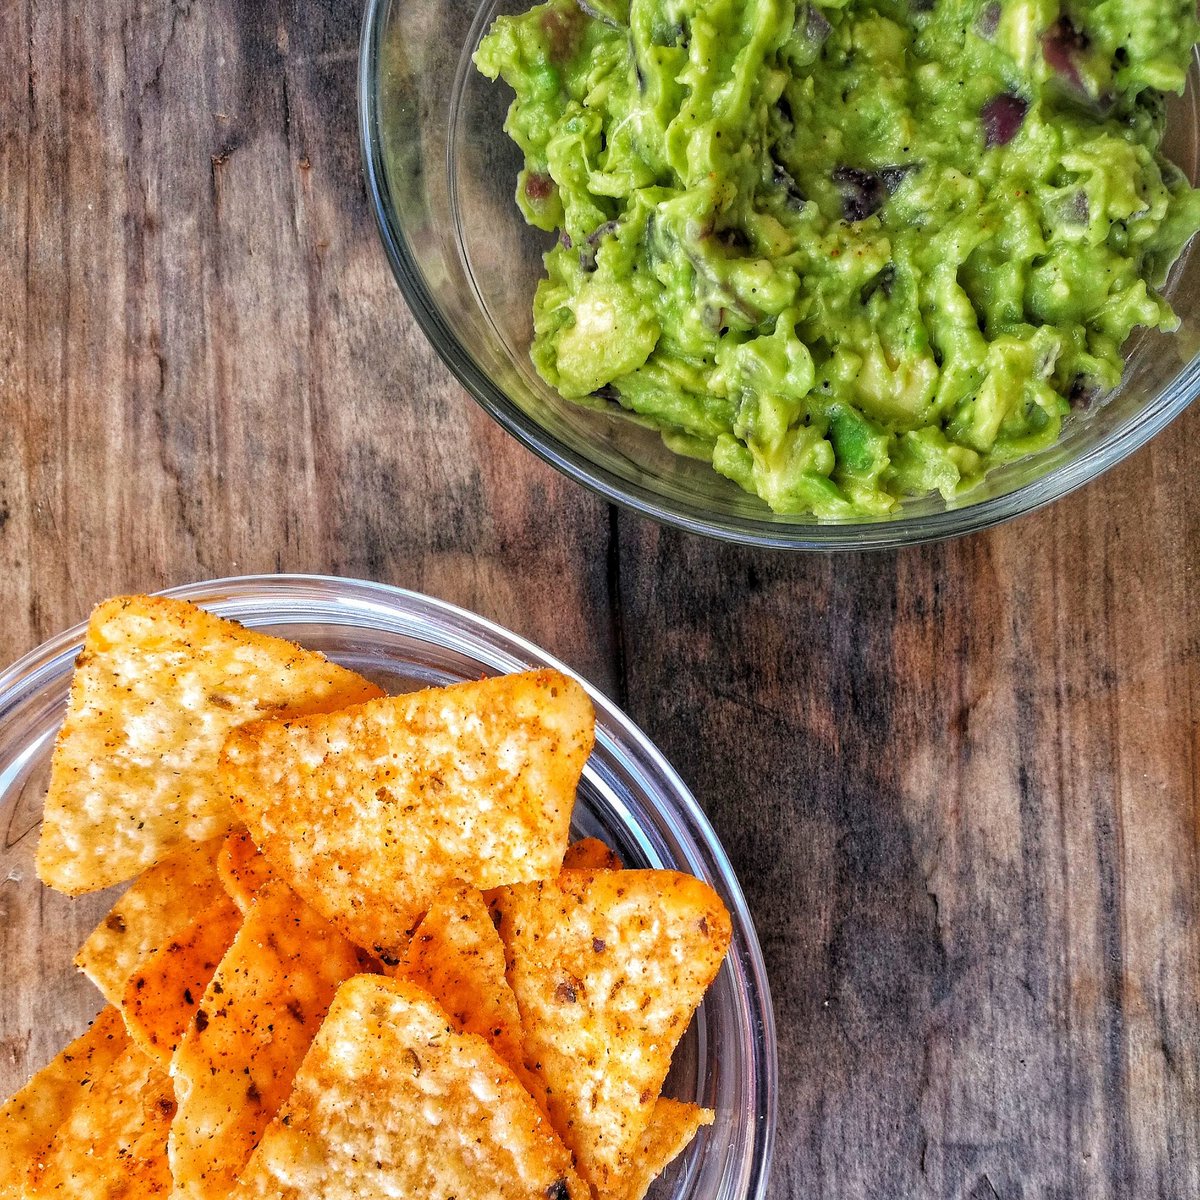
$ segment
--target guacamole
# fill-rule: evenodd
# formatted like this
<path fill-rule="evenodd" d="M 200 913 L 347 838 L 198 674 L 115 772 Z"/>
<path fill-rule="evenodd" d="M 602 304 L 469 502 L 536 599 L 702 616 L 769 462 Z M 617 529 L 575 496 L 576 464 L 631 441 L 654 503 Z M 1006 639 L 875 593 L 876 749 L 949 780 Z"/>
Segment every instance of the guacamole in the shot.
<path fill-rule="evenodd" d="M 991 466 L 1052 444 L 1067 413 L 1118 384 L 1122 344 L 1136 325 L 1171 330 L 1179 323 L 1157 288 L 1200 222 L 1200 195 L 1160 153 L 1166 91 L 1181 91 L 1197 29 L 1193 0 L 760 0 L 551 0 L 522 15 L 498 18 L 474 55 L 479 70 L 516 91 L 505 128 L 526 156 L 516 199 L 528 222 L 559 234 L 534 300 L 533 360 L 540 374 L 565 397 L 627 413 L 658 429 L 672 450 L 701 458 L 778 511 L 838 518 L 887 513 L 906 495 L 938 491 L 949 499 L 976 483 Z"/>

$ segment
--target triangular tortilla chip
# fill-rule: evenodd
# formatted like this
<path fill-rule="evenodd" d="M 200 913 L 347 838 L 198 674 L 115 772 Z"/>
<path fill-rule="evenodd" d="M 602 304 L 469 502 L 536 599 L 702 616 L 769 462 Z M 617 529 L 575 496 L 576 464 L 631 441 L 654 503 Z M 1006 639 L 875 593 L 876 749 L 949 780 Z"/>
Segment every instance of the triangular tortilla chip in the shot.
<path fill-rule="evenodd" d="M 671 1053 L 719 968 L 732 935 L 728 912 L 713 889 L 698 879 L 671 871 L 578 871 L 566 871 L 552 881 L 497 889 L 491 900 L 506 950 L 508 980 L 516 995 L 523 1028 L 525 1061 L 542 1074 L 554 1126 L 574 1153 L 579 1171 L 599 1191 L 615 1190 L 626 1175 L 670 1066 Z"/>
<path fill-rule="evenodd" d="M 642 1200 L 656 1178 L 690 1143 L 700 1127 L 712 1124 L 715 1118 L 714 1111 L 695 1105 L 660 1096 L 655 1103 L 647 1126 L 631 1159 L 627 1174 L 621 1178 L 613 1191 L 602 1194 L 601 1200 Z"/>
<path fill-rule="evenodd" d="M 270 871 L 265 859 L 245 829 L 229 835 L 224 841 L 217 859 L 217 874 L 227 893 L 243 914 L 247 912 L 259 888 L 270 878 Z"/>
<path fill-rule="evenodd" d="M 122 1004 L 127 983 L 154 949 L 170 940 L 193 921 L 196 915 L 222 893 L 216 870 L 216 857 L 223 840 L 213 839 L 202 843 L 191 843 L 138 877 L 84 943 L 74 960 L 112 1004 Z"/>
<path fill-rule="evenodd" d="M 186 602 L 159 597 L 124 597 L 105 602 L 93 612 L 72 682 L 67 716 L 55 750 L 36 863 L 41 880 L 72 895 L 104 888 L 136 876 L 188 841 L 202 841 L 227 832 L 235 823 L 226 795 L 216 784 L 216 761 L 228 730 L 255 719 L 331 710 L 381 695 L 381 689 L 319 655 L 214 616 Z"/>
<path fill-rule="evenodd" d="M 504 948 L 480 891 L 462 884 L 440 892 L 415 931 L 404 960 L 395 971 L 395 977 L 413 982 L 428 992 L 449 1015 L 458 1030 L 482 1036 L 544 1106 L 540 1076 L 526 1070 L 523 1060 L 520 1019 L 516 999 L 507 981 Z"/>
<path fill-rule="evenodd" d="M 136 1045 L 164 1070 L 168 1069 L 171 1058 L 217 967 L 234 938 L 241 923 L 241 914 L 223 890 L 176 935 L 148 954 L 127 982 L 121 1008 L 127 1028 Z"/>
<path fill-rule="evenodd" d="M 228 1193 L 268 1124 L 287 1095 L 295 1073 L 321 1023 L 339 984 L 361 970 L 358 950 L 281 883 L 272 880 L 259 890 L 235 939 L 220 964 L 172 1060 L 171 1071 L 180 1103 L 170 1133 L 170 1162 L 176 1182 L 175 1200 L 214 1200 Z"/>
<path fill-rule="evenodd" d="M 285 722 L 265 721 L 230 734 L 222 760 L 235 808 L 275 874 L 362 947 L 397 959 L 420 917 L 441 887 L 457 879 L 481 888 L 554 875 L 562 863 L 577 783 L 593 741 L 593 709 L 581 685 L 557 672 L 546 670 L 467 683 L 374 701 L 343 712 Z"/>
<path fill-rule="evenodd" d="M 571 844 L 567 849 L 562 864 L 562 870 L 623 870 L 623 864 L 618 854 L 599 839 L 592 837 L 587 837 Z"/>
<path fill-rule="evenodd" d="M 572 1171 L 570 1156 L 521 1085 L 483 1039 L 454 1030 L 444 1011 L 415 985 L 375 976 L 359 976 L 343 985 L 295 1080 L 292 1094 L 264 1136 L 232 1196 L 232 1200 L 383 1200 L 398 1197 L 467 1198 L 484 1195 L 491 1200 L 588 1200 L 587 1188 Z"/>
<path fill-rule="evenodd" d="M 0 1109 L 0 1200 L 23 1200 L 25 1181 L 68 1116 L 130 1043 L 118 1010 L 108 1006 L 99 1014 L 89 1030 L 63 1050 L 54 1060 L 41 1070 Z"/>
<path fill-rule="evenodd" d="M 129 1200 L 134 1197 L 169 1197 L 172 1187 L 166 1152 L 167 1129 L 176 1104 L 168 1077 L 134 1046 L 129 1046 L 87 1092 L 62 1124 L 27 1185 L 26 1200 L 61 1200 L 65 1197 L 80 1197 L 89 1200 Z"/>

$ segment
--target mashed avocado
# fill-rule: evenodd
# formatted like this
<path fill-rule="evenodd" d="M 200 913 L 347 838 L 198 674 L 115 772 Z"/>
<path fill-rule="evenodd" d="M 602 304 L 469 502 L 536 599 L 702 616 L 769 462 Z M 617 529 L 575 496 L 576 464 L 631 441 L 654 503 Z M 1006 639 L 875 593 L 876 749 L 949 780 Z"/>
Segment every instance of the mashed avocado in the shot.
<path fill-rule="evenodd" d="M 516 198 L 527 221 L 559 235 L 535 298 L 533 360 L 540 374 L 566 397 L 627 412 L 658 428 L 671 448 L 703 459 L 778 511 L 841 517 L 889 512 L 903 495 L 940 491 L 948 499 L 977 482 L 991 466 L 1053 443 L 1068 410 L 1119 383 L 1122 344 L 1136 325 L 1172 330 L 1178 321 L 1156 289 L 1200 221 L 1200 195 L 1160 153 L 1165 91 L 1181 91 L 1197 31 L 1193 0 L 849 0 L 809 4 L 783 0 L 552 0 L 520 16 L 498 18 L 474 56 L 479 70 L 516 91 L 505 127 L 526 156 Z"/>

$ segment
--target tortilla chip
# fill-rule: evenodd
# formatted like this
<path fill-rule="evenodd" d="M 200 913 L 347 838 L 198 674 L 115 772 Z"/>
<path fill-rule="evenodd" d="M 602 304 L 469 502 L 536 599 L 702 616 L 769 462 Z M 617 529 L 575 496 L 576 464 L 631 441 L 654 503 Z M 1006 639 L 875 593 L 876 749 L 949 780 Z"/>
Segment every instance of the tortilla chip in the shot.
<path fill-rule="evenodd" d="M 567 871 L 551 881 L 497 889 L 492 899 L 506 951 L 507 977 L 516 995 L 522 1022 L 525 1061 L 542 1074 L 553 1124 L 575 1155 L 578 1171 L 601 1192 L 615 1190 L 627 1174 L 670 1065 L 671 1054 L 710 982 L 717 974 L 732 933 L 728 914 L 718 895 L 704 882 L 674 871 Z"/>
<path fill-rule="evenodd" d="M 171 1196 L 172 1183 L 166 1153 L 167 1129 L 176 1104 L 168 1077 L 134 1046 L 129 1046 L 95 1082 L 62 1124 L 27 1185 L 26 1200 L 61 1200 L 65 1197 L 84 1197 L 88 1200 L 128 1200 L 132 1197 Z"/>
<path fill-rule="evenodd" d="M 567 849 L 562 864 L 562 870 L 623 870 L 623 862 L 616 852 L 599 839 L 592 837 L 588 837 L 571 844 Z"/>
<path fill-rule="evenodd" d="M 175 1054 L 171 1068 L 179 1104 L 170 1132 L 170 1163 L 176 1180 L 176 1200 L 205 1200 L 226 1195 L 290 1089 L 296 1071 L 326 1013 L 339 984 L 361 969 L 357 949 L 281 883 L 271 880 L 258 892 L 234 941 L 219 966 Z"/>
<path fill-rule="evenodd" d="M 428 992 L 449 1015 L 457 1030 L 481 1036 L 543 1104 L 540 1076 L 526 1070 L 523 1062 L 520 1021 L 516 1000 L 507 981 L 504 948 L 480 891 L 464 884 L 441 891 L 415 931 L 405 958 L 394 977 L 409 980 Z"/>
<path fill-rule="evenodd" d="M 655 1178 L 689 1145 L 701 1125 L 711 1125 L 715 1118 L 714 1112 L 696 1105 L 660 1096 L 655 1103 L 649 1122 L 631 1159 L 630 1169 L 613 1191 L 603 1195 L 601 1200 L 643 1200 Z"/>
<path fill-rule="evenodd" d="M 23 1200 L 25 1180 L 69 1115 L 128 1045 L 128 1037 L 119 1013 L 114 1007 L 106 1007 L 97 1017 L 89 1030 L 63 1050 L 54 1060 L 41 1070 L 0 1109 L 0 1163 L 5 1164 L 0 1174 L 0 1200 Z"/>
<path fill-rule="evenodd" d="M 261 886 L 271 878 L 269 867 L 247 832 L 242 830 L 231 834 L 225 839 L 217 859 L 217 872 L 221 883 L 230 897 L 244 915 L 248 911 L 255 895 Z"/>
<path fill-rule="evenodd" d="M 216 783 L 217 757 L 228 731 L 253 719 L 332 710 L 381 695 L 381 689 L 319 655 L 214 616 L 186 602 L 160 597 L 124 597 L 105 602 L 93 612 L 72 682 L 67 717 L 55 749 L 36 862 L 39 877 L 50 886 L 73 895 L 104 888 L 136 876 L 188 841 L 203 841 L 228 831 L 235 823 L 226 795 Z"/>
<path fill-rule="evenodd" d="M 572 1171 L 570 1154 L 551 1131 L 533 1101 L 483 1038 L 456 1032 L 443 1011 L 415 985 L 376 976 L 358 976 L 342 986 L 295 1079 L 293 1092 L 258 1146 L 231 1200 L 381 1200 L 385 1197 L 487 1197 L 491 1200 L 588 1200 L 587 1188 Z"/>
<path fill-rule="evenodd" d="M 142 1051 L 165 1070 L 217 967 L 233 940 L 241 923 L 241 916 L 233 902 L 221 890 L 207 907 L 173 937 L 150 953 L 127 983 L 122 1003 L 122 1012 L 131 1037 Z"/>
<path fill-rule="evenodd" d="M 187 846 L 139 876 L 80 948 L 74 960 L 112 1004 L 122 1004 L 128 980 L 139 970 L 153 949 L 170 941 L 191 923 L 195 916 L 222 893 L 216 870 L 216 860 L 221 838 Z"/>
<path fill-rule="evenodd" d="M 565 851 L 576 786 L 593 741 L 593 712 L 584 689 L 566 676 L 547 670 L 472 682 L 374 701 L 343 712 L 286 722 L 264 721 L 230 734 L 223 758 L 226 782 L 240 816 L 276 874 L 360 946 L 398 959 L 415 925 L 441 887 L 457 879 L 480 888 L 556 875 Z"/>

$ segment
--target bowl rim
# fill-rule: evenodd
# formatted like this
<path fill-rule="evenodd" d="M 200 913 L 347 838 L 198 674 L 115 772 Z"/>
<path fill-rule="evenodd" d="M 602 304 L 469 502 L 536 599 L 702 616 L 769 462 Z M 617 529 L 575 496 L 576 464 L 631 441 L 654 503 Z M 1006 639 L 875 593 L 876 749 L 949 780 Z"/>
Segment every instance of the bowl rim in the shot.
<path fill-rule="evenodd" d="M 377 64 L 383 27 L 392 6 L 405 0 L 365 0 L 360 40 L 357 84 L 360 147 L 367 192 L 385 253 L 402 295 L 421 330 L 455 378 L 497 423 L 543 461 L 607 501 L 672 528 L 735 544 L 794 551 L 828 551 L 886 549 L 968 535 L 1031 513 L 1071 493 L 1131 455 L 1186 410 L 1200 391 L 1200 351 L 1184 364 L 1168 386 L 1115 427 L 1104 441 L 1005 493 L 926 514 L 843 522 L 793 521 L 774 515 L 756 518 L 731 514 L 715 515 L 696 505 L 667 499 L 653 489 L 620 476 L 580 454 L 533 421 L 486 374 L 444 320 L 391 205 L 381 143 Z"/>
<path fill-rule="evenodd" d="M 385 612 L 415 624 L 434 620 L 446 640 L 433 643 L 476 654 L 471 642 L 486 648 L 492 659 L 482 660 L 502 671 L 544 666 L 564 672 L 583 685 L 597 712 L 597 744 L 631 763 L 631 768 L 669 795 L 675 811 L 665 810 L 647 794 L 642 802 L 685 839 L 686 869 L 700 869 L 720 892 L 730 910 L 734 934 L 727 963 L 739 1015 L 750 1023 L 748 1098 L 753 1104 L 754 1126 L 744 1127 L 745 1107 L 738 1110 L 746 1148 L 738 1160 L 747 1185 L 738 1200 L 763 1200 L 769 1182 L 778 1115 L 778 1044 L 770 986 L 761 945 L 742 887 L 724 848 L 691 790 L 649 736 L 599 689 L 566 664 L 527 639 L 485 617 L 435 597 L 390 584 L 330 575 L 277 573 L 226 577 L 167 587 L 153 594 L 191 601 L 237 620 L 241 605 L 264 611 L 284 602 L 311 606 L 311 611 L 280 612 L 280 626 L 320 619 L 349 628 L 367 628 L 362 621 L 336 619 L 334 613 Z M 82 621 L 33 648 L 0 673 L 0 729 L 28 706 L 45 709 L 51 691 L 60 696 L 63 677 L 68 676 L 85 637 L 87 622 Z M 272 621 L 254 620 L 255 629 Z M 28 752 L 18 746 L 18 761 Z"/>

